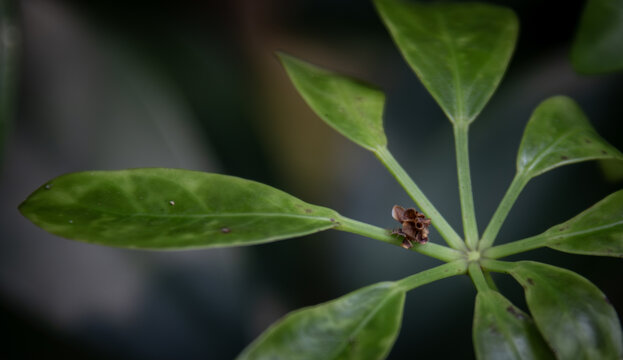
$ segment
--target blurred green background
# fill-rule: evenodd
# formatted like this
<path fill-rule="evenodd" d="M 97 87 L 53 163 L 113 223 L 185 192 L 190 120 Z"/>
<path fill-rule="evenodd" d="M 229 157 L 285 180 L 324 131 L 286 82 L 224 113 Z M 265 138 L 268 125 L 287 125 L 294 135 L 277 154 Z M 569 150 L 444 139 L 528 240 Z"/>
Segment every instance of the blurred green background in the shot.
<path fill-rule="evenodd" d="M 0 181 L 0 358 L 162 359 L 231 359 L 277 318 L 291 310 L 329 300 L 373 282 L 398 279 L 437 264 L 435 260 L 354 235 L 330 232 L 260 246 L 187 252 L 149 252 L 107 248 L 57 238 L 35 227 L 18 213 L 17 206 L 35 187 L 60 174 L 82 170 L 142 167 L 174 167 L 230 174 L 264 182 L 312 203 L 332 207 L 347 216 L 388 228 L 397 227 L 390 215 L 392 205 L 411 206 L 410 199 L 371 154 L 344 139 L 315 117 L 296 93 L 272 52 L 279 50 L 379 85 L 387 94 L 385 125 L 391 151 L 456 229 L 461 229 L 452 133 L 449 122 L 398 53 L 369 1 L 353 0 L 110 1 L 0 0 L 2 54 L 3 74 L 0 136 L 4 136 Z M 521 29 L 518 46 L 504 81 L 472 128 L 470 148 L 477 217 L 481 232 L 514 175 L 515 156 L 525 124 L 537 103 L 554 94 L 567 94 L 579 102 L 600 134 L 623 150 L 623 75 L 581 76 L 572 71 L 568 54 L 584 2 L 497 1 L 519 13 Z M 467 277 L 454 277 L 408 293 L 403 328 L 389 359 L 434 358 L 472 358 L 471 323 L 475 291 Z M 499 236 L 502 242 L 533 235 L 569 218 L 623 186 L 620 169 L 607 164 L 585 163 L 559 169 L 534 179 L 519 198 Z M 596 283 L 623 315 L 622 260 L 576 256 L 540 250 L 518 256 L 570 267 Z M 525 310 L 521 288 L 508 277 L 498 276 L 500 289 Z M 433 231 L 431 241 L 444 242 Z"/>

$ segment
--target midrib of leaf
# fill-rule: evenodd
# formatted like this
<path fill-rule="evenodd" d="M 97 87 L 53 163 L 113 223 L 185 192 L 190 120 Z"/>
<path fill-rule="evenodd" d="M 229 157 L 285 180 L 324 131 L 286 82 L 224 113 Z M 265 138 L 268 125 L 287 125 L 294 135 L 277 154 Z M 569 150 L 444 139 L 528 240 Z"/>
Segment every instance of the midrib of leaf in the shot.
<path fill-rule="evenodd" d="M 395 288 L 389 292 L 385 299 L 376 306 L 373 309 L 361 322 L 352 332 L 348 335 L 347 340 L 352 338 L 358 334 L 363 328 L 387 301 L 400 290 Z M 328 359 L 334 359 L 342 353 L 348 345 L 348 342 L 344 342 L 344 344 L 340 346 L 337 350 L 333 352 L 332 356 Z"/>
<path fill-rule="evenodd" d="M 578 231 L 569 233 L 565 233 L 548 237 L 547 241 L 552 241 L 565 238 L 588 234 L 599 231 L 608 229 L 619 225 L 623 225 L 623 218 L 622 220 L 611 223 L 597 227 L 592 228 L 585 230 Z"/>
<path fill-rule="evenodd" d="M 72 204 L 76 207 L 100 213 L 114 215 L 124 217 L 142 217 L 165 218 L 196 218 L 219 217 L 245 217 L 252 216 L 275 217 L 298 218 L 318 220 L 319 219 L 331 221 L 331 218 L 322 216 L 315 216 L 283 213 L 267 212 L 263 212 L 217 213 L 195 214 L 165 214 L 143 213 L 135 213 L 131 214 L 95 208 Z"/>
<path fill-rule="evenodd" d="M 563 134 L 562 136 L 540 152 L 540 154 L 532 161 L 528 165 L 528 167 L 521 173 L 526 174 L 532 171 L 535 166 L 548 154 L 551 149 L 559 144 L 564 140 L 574 134 L 584 129 L 575 128 Z M 551 167 L 542 170 L 541 173 L 542 173 L 550 169 Z"/>
<path fill-rule="evenodd" d="M 447 25 L 444 17 L 441 13 L 437 12 L 435 14 L 441 29 L 441 38 L 449 50 L 451 57 L 451 64 L 453 68 L 453 72 L 452 74 L 454 85 L 456 88 L 455 98 L 457 109 L 457 119 L 452 119 L 452 122 L 461 122 L 465 121 L 464 110 L 464 106 L 462 97 L 463 95 L 461 85 L 461 81 L 458 63 L 454 41 L 449 35 Z"/>

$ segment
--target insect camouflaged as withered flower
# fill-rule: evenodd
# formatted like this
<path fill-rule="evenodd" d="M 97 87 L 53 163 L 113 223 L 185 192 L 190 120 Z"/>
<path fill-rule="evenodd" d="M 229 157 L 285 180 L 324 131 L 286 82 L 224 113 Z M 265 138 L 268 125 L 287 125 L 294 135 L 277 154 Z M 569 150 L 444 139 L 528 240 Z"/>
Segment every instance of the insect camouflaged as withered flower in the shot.
<path fill-rule="evenodd" d="M 412 208 L 406 209 L 400 206 L 396 205 L 392 208 L 392 217 L 401 223 L 402 227 L 401 229 L 397 229 L 392 231 L 393 234 L 397 234 L 403 237 L 402 247 L 406 249 L 412 248 L 413 246 L 412 242 L 414 241 L 421 244 L 428 242 L 429 227 L 432 221 L 423 214 Z"/>

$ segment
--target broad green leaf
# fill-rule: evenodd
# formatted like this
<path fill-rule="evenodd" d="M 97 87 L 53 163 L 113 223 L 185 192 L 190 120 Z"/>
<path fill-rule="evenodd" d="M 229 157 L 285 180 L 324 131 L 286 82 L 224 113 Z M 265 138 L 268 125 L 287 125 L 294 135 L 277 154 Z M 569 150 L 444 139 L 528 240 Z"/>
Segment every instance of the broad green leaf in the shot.
<path fill-rule="evenodd" d="M 112 246 L 150 249 L 201 248 L 256 244 L 300 236 L 335 227 L 338 214 L 329 209 L 308 204 L 272 187 L 251 181 L 229 176 L 184 170 L 155 168 L 115 171 L 98 171 L 75 173 L 61 176 L 47 183 L 34 192 L 20 207 L 21 213 L 34 223 L 49 232 L 66 238 Z"/>
<path fill-rule="evenodd" d="M 290 313 L 273 325 L 243 351 L 238 360 L 249 359 L 294 360 L 298 359 L 313 360 L 357 359 L 365 360 L 382 359 L 387 356 L 399 332 L 402 316 L 405 294 L 394 282 L 383 282 L 366 287 L 329 302 Z"/>
<path fill-rule="evenodd" d="M 350 140 L 367 149 L 373 151 L 381 147 L 385 147 L 387 142 L 382 123 L 382 119 L 385 97 L 383 93 L 375 88 L 353 79 L 333 73 L 280 52 L 279 57 L 295 87 L 307 103 L 320 118 Z"/>
<path fill-rule="evenodd" d="M 522 138 L 517 158 L 517 172 L 529 179 L 557 167 L 568 164 L 597 159 L 612 159 L 623 160 L 623 154 L 600 137 L 590 124 L 588 120 L 578 105 L 571 99 L 565 96 L 555 96 L 544 101 L 536 108 L 527 125 Z"/>
<path fill-rule="evenodd" d="M 549 229 L 538 237 L 543 237 L 548 246 L 557 250 L 571 253 L 591 255 L 623 257 L 623 189 L 610 195 L 573 218 Z"/>
<path fill-rule="evenodd" d="M 623 0 L 588 0 L 581 19 L 578 32 L 574 41 L 571 54 L 571 60 L 576 71 L 589 74 L 605 73 L 623 69 Z"/>
<path fill-rule="evenodd" d="M 457 123 L 471 123 L 481 111 L 497 87 L 507 67 L 515 45 L 518 31 L 518 21 L 513 11 L 507 8 L 482 3 L 414 3 L 401 0 L 375 0 L 376 7 L 398 47 L 409 64 L 452 122 Z"/>
<path fill-rule="evenodd" d="M 524 288 L 528 306 L 537 325 L 542 334 L 554 351 L 558 359 L 619 359 L 623 357 L 623 345 L 620 325 L 616 312 L 603 293 L 588 280 L 573 272 L 568 270 L 540 263 L 528 261 L 521 261 L 514 264 L 509 272 Z"/>
<path fill-rule="evenodd" d="M 526 314 L 515 306 L 498 292 L 490 290 L 488 291 L 478 292 L 476 299 L 473 329 L 473 338 L 476 355 L 478 359 L 487 359 L 498 360 L 507 359 L 511 360 L 544 359 L 551 359 L 555 357 L 536 327 L 532 319 Z"/>

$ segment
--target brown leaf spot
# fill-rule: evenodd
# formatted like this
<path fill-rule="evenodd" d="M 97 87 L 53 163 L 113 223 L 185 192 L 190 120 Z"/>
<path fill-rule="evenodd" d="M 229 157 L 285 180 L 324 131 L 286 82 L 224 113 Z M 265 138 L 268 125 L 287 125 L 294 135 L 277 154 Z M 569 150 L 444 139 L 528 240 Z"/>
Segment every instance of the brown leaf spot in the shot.
<path fill-rule="evenodd" d="M 528 278 L 527 281 L 530 285 L 534 285 L 534 282 L 532 278 Z"/>
<path fill-rule="evenodd" d="M 607 151 L 603 150 L 601 150 L 601 152 L 603 155 L 607 155 L 609 153 Z"/>
<path fill-rule="evenodd" d="M 564 160 L 568 160 L 569 158 L 566 156 L 564 155 L 560 157 L 562 158 L 560 159 Z"/>
<path fill-rule="evenodd" d="M 306 208 L 305 210 L 304 208 L 305 213 L 309 214 L 312 213 L 312 209 L 310 209 Z"/>
<path fill-rule="evenodd" d="M 511 314 L 516 317 L 516 318 L 521 320 L 525 318 L 524 315 L 512 306 L 508 306 L 506 310 Z"/>
<path fill-rule="evenodd" d="M 225 234 L 230 233 L 231 231 L 231 229 L 226 227 L 224 227 L 220 229 L 221 232 Z"/>
<path fill-rule="evenodd" d="M 586 138 L 584 139 L 587 144 L 593 143 L 592 142 L 590 139 Z"/>

